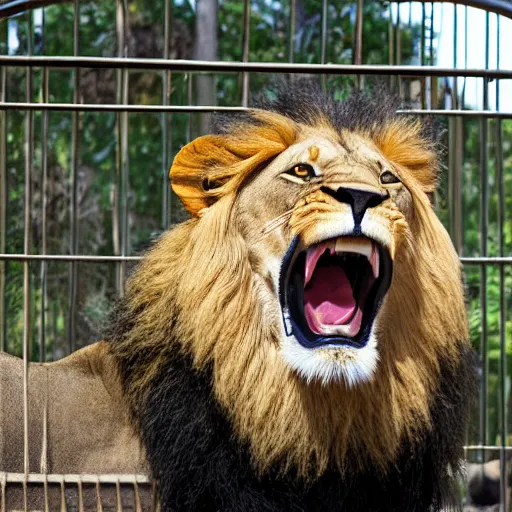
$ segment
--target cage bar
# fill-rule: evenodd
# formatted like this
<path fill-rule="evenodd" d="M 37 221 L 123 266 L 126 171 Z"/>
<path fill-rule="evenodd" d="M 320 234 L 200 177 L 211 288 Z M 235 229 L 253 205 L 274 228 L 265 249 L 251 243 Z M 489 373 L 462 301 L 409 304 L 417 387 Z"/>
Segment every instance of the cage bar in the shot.
<path fill-rule="evenodd" d="M 251 4 L 250 0 L 244 0 L 243 23 L 242 55 L 242 62 L 249 62 L 250 46 L 250 32 L 251 10 Z M 247 108 L 249 101 L 250 77 L 248 72 L 244 72 L 242 76 L 242 106 Z"/>
<path fill-rule="evenodd" d="M 170 70 L 178 72 L 194 72 L 227 73 L 231 72 L 280 73 L 351 75 L 357 74 L 368 75 L 400 75 L 417 77 L 432 76 L 448 76 L 471 77 L 495 79 L 512 79 L 512 70 L 476 68 L 458 69 L 434 66 L 377 65 L 363 64 L 359 65 L 345 64 L 316 64 L 261 62 L 238 62 L 187 60 L 171 60 L 147 58 L 92 57 L 36 56 L 12 56 L 0 55 L 0 65 L 34 67 L 71 68 L 75 67 L 90 68 L 103 68 L 139 70 Z"/>
<path fill-rule="evenodd" d="M 7 113 L 3 108 L 0 112 L 0 252 L 5 253 L 6 249 L 7 204 Z M 6 276 L 6 264 L 3 260 L 0 264 L 0 351 L 4 351 L 7 349 L 6 336 L 6 296 L 5 292 Z M 6 98 L 6 79 L 7 71 L 5 67 L 0 67 L 0 102 L 5 102 Z"/>
<path fill-rule="evenodd" d="M 72 118 L 71 149 L 71 190 L 70 213 L 70 254 L 76 254 L 78 251 L 78 232 L 79 228 L 78 217 L 78 181 L 79 155 L 79 111 L 72 111 Z M 69 268 L 68 326 L 68 348 L 70 354 L 75 350 L 76 328 L 77 290 L 77 262 L 71 261 Z M 73 52 L 74 56 L 78 56 L 79 52 L 79 28 L 80 7 L 79 0 L 74 0 L 73 23 Z M 80 81 L 79 68 L 75 68 L 73 75 L 73 104 L 79 104 L 79 95 Z"/>
<path fill-rule="evenodd" d="M 162 126 L 162 222 L 161 220 L 162 229 L 166 229 L 170 225 L 171 219 L 171 193 L 168 184 L 168 171 L 170 155 L 172 150 L 172 129 L 169 123 L 169 117 L 167 112 L 162 112 L 161 120 Z M 171 0 L 165 0 L 164 7 L 164 53 L 163 58 L 167 61 L 169 58 L 170 37 L 172 14 L 172 7 Z M 162 72 L 162 105 L 168 107 L 171 102 L 171 70 L 166 70 Z"/>
<path fill-rule="evenodd" d="M 42 183 L 41 186 L 42 199 L 41 206 L 41 230 L 41 254 L 47 254 L 47 219 L 48 197 L 48 141 L 49 119 L 49 110 L 42 111 L 41 144 Z M 39 330 L 39 361 L 43 363 L 46 359 L 46 316 L 48 285 L 48 281 L 47 262 L 42 260 L 40 273 L 41 287 Z M 41 88 L 41 95 L 43 102 L 48 102 L 49 96 L 49 69 L 44 67 Z"/>

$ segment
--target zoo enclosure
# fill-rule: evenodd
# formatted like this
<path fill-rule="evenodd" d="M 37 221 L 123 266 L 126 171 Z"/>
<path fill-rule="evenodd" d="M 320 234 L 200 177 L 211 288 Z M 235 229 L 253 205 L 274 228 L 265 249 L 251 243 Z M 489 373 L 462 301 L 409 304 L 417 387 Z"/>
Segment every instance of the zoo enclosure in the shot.
<path fill-rule="evenodd" d="M 210 113 L 239 111 L 248 108 L 250 93 L 263 89 L 273 75 L 320 75 L 323 83 L 332 87 L 372 87 L 373 76 L 384 80 L 419 107 L 402 114 L 437 115 L 446 129 L 446 169 L 436 201 L 439 215 L 448 228 L 466 271 L 472 342 L 481 356 L 482 368 L 479 407 L 475 410 L 467 447 L 468 460 L 482 462 L 499 454 L 501 465 L 501 503 L 504 508 L 511 425 L 507 412 L 510 401 L 512 315 L 508 298 L 512 285 L 512 150 L 507 134 L 512 136 L 512 107 L 500 105 L 500 93 L 511 85 L 512 67 L 501 70 L 503 33 L 512 33 L 512 4 L 506 1 L 428 2 L 352 2 L 340 7 L 323 0 L 308 3 L 300 0 L 221 2 L 214 16 L 200 11 L 212 2 L 164 1 L 155 9 L 160 29 L 136 22 L 144 10 L 151 11 L 150 2 L 121 0 L 101 10 L 99 2 L 66 4 L 49 0 L 0 2 L 0 350 L 24 356 L 24 474 L 0 473 L 1 502 L 5 511 L 9 489 L 50 483 L 77 488 L 79 501 L 81 485 L 146 485 L 146 475 L 50 475 L 37 473 L 28 465 L 28 376 L 30 361 L 58 359 L 96 338 L 106 308 L 106 300 L 123 293 L 125 278 L 145 240 L 184 216 L 168 185 L 167 171 L 178 148 L 205 129 Z M 471 65 L 471 17 L 475 11 L 482 11 L 483 62 Z M 200 36 L 221 33 L 192 52 L 191 25 Z M 441 38 L 439 19 L 452 21 L 451 41 Z M 451 52 L 452 63 L 436 67 L 445 52 Z M 380 31 L 383 48 L 371 40 L 371 31 Z M 112 132 L 112 139 L 103 140 L 102 123 Z M 157 150 L 145 140 L 157 134 Z M 91 35 L 88 25 L 97 23 L 97 32 Z M 146 176 L 140 176 L 140 167 L 145 163 Z M 262 45 L 275 44 L 266 54 Z M 102 27 L 94 16 L 104 16 Z M 64 32 L 58 40 L 55 29 Z"/>

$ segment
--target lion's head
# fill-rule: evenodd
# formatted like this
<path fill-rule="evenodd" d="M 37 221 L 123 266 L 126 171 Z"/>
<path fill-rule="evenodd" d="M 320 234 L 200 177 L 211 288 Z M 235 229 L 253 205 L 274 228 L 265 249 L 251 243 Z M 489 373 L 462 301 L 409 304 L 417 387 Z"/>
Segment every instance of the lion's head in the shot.
<path fill-rule="evenodd" d="M 193 218 L 162 236 L 129 282 L 127 293 L 130 325 L 115 349 L 128 360 L 130 395 L 134 409 L 173 350 L 188 355 L 199 373 L 211 369 L 213 395 L 225 410 L 238 435 L 249 444 L 256 465 L 261 471 L 276 463 L 301 475 L 320 474 L 332 464 L 343 471 L 371 462 L 384 470 L 393 462 L 404 440 L 413 440 L 429 429 L 442 365 L 455 366 L 468 337 L 459 260 L 445 230 L 434 213 L 429 197 L 436 187 L 438 165 L 435 143 L 423 121 L 395 113 L 396 104 L 356 95 L 344 102 L 335 102 L 315 90 L 295 88 L 288 102 L 286 88 L 279 93 L 276 101 L 220 123 L 218 134 L 201 137 L 181 149 L 171 168 L 171 185 Z"/>

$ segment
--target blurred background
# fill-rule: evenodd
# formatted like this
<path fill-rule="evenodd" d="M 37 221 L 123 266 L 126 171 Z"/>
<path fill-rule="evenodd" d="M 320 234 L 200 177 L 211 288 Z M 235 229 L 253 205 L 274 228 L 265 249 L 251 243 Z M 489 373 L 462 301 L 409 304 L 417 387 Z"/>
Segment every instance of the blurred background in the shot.
<path fill-rule="evenodd" d="M 136 0 L 98 1 L 0 0 L 0 349 L 21 357 L 24 346 L 31 361 L 52 361 L 100 338 L 102 327 L 116 296 L 122 294 L 125 279 L 140 253 L 164 230 L 187 216 L 169 189 L 167 175 L 174 156 L 185 143 L 208 130 L 212 111 L 245 108 L 254 94 L 267 91 L 274 79 L 312 75 L 341 99 L 353 88 L 370 89 L 382 81 L 402 96 L 412 108 L 435 114 L 444 133 L 443 173 L 435 201 L 438 214 L 449 231 L 464 265 L 472 342 L 482 361 L 481 390 L 468 437 L 468 461 L 481 462 L 501 456 L 504 464 L 511 443 L 510 386 L 512 370 L 512 38 L 512 3 L 502 0 L 459 3 L 303 0 Z M 23 60 L 27 55 L 41 58 L 36 63 Z M 118 59 L 130 59 L 126 67 Z"/>

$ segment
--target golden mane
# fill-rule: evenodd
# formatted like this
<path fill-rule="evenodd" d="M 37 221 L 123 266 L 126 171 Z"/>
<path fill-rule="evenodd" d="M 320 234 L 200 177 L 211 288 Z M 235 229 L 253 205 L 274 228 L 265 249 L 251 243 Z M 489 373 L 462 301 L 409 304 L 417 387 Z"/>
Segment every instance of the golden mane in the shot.
<path fill-rule="evenodd" d="M 468 338 L 459 262 L 448 236 L 433 212 L 426 194 L 433 190 L 437 179 L 438 161 L 416 121 L 403 117 L 381 126 L 358 132 L 394 163 L 413 199 L 414 215 L 409 221 L 410 234 L 395 255 L 393 281 L 382 309 L 379 337 L 380 359 L 374 379 L 350 389 L 343 383 L 306 382 L 290 369 L 279 355 L 278 335 L 281 316 L 260 302 L 262 283 L 255 278 L 248 248 L 232 208 L 248 178 L 298 139 L 306 126 L 277 114 L 254 111 L 250 122 L 239 121 L 232 133 L 200 138 L 180 151 L 171 170 L 172 186 L 194 217 L 164 235 L 145 258 L 127 285 L 127 307 L 134 324 L 116 348 L 116 354 L 129 358 L 136 352 L 140 361 L 134 366 L 127 395 L 135 411 L 172 351 L 179 351 L 191 357 L 196 371 L 212 367 L 213 393 L 227 414 L 240 438 L 248 443 L 257 469 L 263 471 L 275 463 L 306 478 L 321 475 L 332 464 L 343 472 L 372 463 L 385 472 L 394 461 L 404 440 L 413 440 L 430 427 L 432 399 L 439 385 L 440 360 L 456 367 L 460 347 Z M 329 136 L 335 138 L 344 135 L 328 125 Z M 326 121 L 318 124 L 325 131 Z"/>

